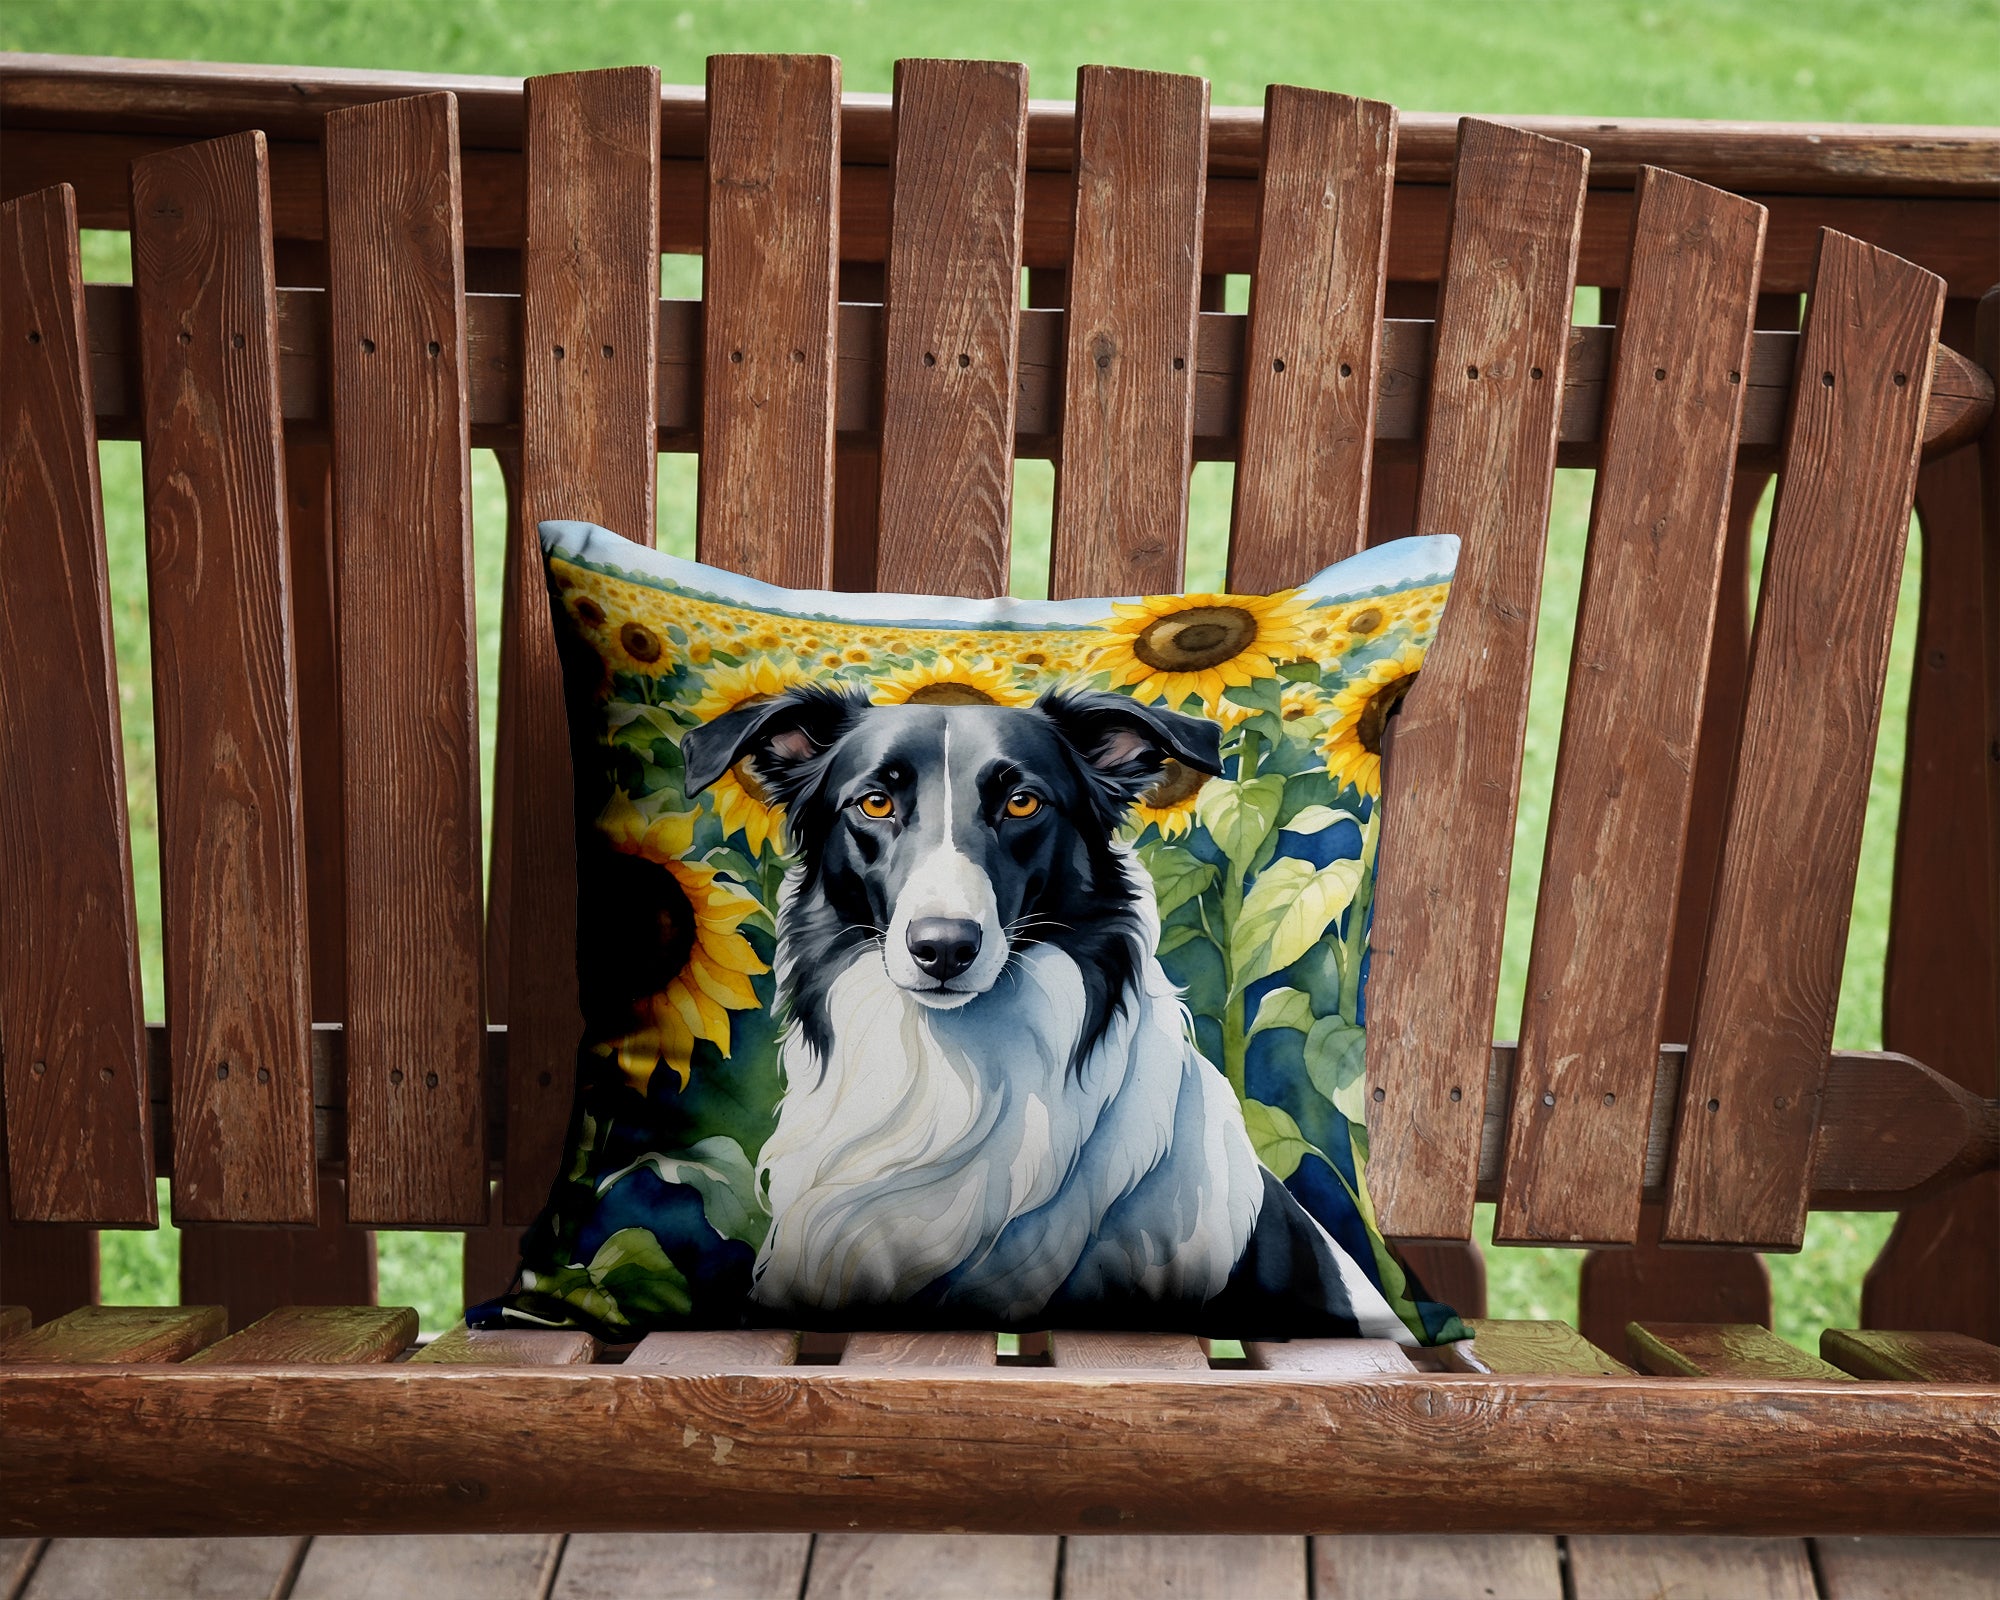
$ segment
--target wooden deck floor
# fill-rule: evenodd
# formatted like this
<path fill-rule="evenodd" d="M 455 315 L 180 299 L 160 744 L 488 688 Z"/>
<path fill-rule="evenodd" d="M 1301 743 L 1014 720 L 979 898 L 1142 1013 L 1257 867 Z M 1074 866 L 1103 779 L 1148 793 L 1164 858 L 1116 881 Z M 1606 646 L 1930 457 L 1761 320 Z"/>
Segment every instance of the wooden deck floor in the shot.
<path fill-rule="evenodd" d="M 581 1600 L 1146 1600 L 1761 1600 L 2000 1600 L 2000 1540 L 1954 1540 L 1483 1536 L 1389 1537 L 1054 1537 L 942 1535 L 654 1535 L 0 1540 L 0 1595 L 6 1600 Z"/>

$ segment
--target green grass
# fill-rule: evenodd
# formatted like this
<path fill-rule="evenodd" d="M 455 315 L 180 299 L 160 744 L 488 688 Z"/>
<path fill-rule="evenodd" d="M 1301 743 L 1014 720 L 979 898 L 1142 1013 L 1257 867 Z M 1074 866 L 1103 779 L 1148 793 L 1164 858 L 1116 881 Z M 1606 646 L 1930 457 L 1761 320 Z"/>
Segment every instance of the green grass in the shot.
<path fill-rule="evenodd" d="M 1027 0 L 975 9 L 905 0 L 658 4 L 632 0 L 353 0 L 25 0 L 0 12 L 0 49 L 509 74 L 655 61 L 668 81 L 700 83 L 706 54 L 730 50 L 821 50 L 840 55 L 848 89 L 887 91 L 897 56 L 982 55 L 1027 61 L 1035 94 L 1067 99 L 1077 65 L 1097 61 L 1207 74 L 1216 103 L 1257 103 L 1271 79 L 1382 97 L 1410 110 L 1951 123 L 1988 120 L 2000 98 L 2000 2 L 1935 0 L 1921 8 L 1863 1 L 1637 4 L 1614 0 L 1309 4 L 1270 0 L 1253 7 L 1213 0 Z M 1518 1017 L 1589 504 L 1589 474 L 1563 471 L 1556 486 L 1496 1030 L 1511 1035 Z M 102 446 L 107 531 L 149 1016 L 160 1015 L 158 884 L 140 466 L 135 444 Z M 1843 1048 L 1879 1045 L 1879 1001 L 1915 602 L 1913 549 L 1899 615 L 1836 1037 Z M 1822 1326 L 1856 1319 L 1860 1276 L 1887 1233 L 1887 1217 L 1816 1215 L 1799 1256 L 1771 1258 L 1778 1330 L 1810 1346 Z M 457 1314 L 455 1234 L 381 1234 L 382 1298 L 417 1305 L 431 1329 Z M 473 464 L 483 746 L 491 762 L 503 502 L 497 468 L 483 451 Z M 1488 1259 L 1495 1315 L 1574 1316 L 1579 1256 L 1572 1251 L 1491 1249 Z M 107 1300 L 173 1300 L 178 1241 L 169 1228 L 104 1235 L 104 1289 Z M 1017 472 L 1014 589 L 1034 594 L 1045 581 L 1053 475 L 1047 462 L 1021 462 Z M 1220 586 L 1232 468 L 1210 463 L 1193 476 L 1188 584 Z M 660 460 L 660 539 L 669 549 L 692 553 L 693 458 Z M 86 276 L 112 281 L 127 276 L 121 235 L 86 240 Z M 669 260 L 666 293 L 698 294 L 698 264 Z M 1479 1235 L 1490 1246 L 1491 1208 L 1480 1208 Z M 1594 296 L 1585 292 L 1578 315 L 1594 318 Z"/>

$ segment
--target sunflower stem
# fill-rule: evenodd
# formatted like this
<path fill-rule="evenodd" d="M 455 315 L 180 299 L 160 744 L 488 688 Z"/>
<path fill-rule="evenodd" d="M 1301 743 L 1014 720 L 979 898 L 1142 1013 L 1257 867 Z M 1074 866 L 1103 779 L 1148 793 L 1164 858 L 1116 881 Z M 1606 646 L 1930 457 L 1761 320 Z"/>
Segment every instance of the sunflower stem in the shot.
<path fill-rule="evenodd" d="M 1358 1021 L 1362 964 L 1367 942 L 1367 922 L 1372 901 L 1374 870 L 1378 846 L 1381 799 L 1376 796 L 1362 830 L 1361 873 L 1354 897 L 1348 909 L 1348 927 L 1342 945 L 1341 997 L 1340 1012 L 1351 1024 Z"/>

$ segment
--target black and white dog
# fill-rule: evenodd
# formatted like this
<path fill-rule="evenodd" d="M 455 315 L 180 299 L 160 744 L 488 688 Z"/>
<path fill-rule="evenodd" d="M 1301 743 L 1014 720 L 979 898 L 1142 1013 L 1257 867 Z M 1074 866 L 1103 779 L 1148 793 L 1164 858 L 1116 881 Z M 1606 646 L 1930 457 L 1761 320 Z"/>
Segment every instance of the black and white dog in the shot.
<path fill-rule="evenodd" d="M 1340 1330 L 1413 1342 L 1375 1284 L 1255 1156 L 1235 1094 L 1195 1046 L 1184 1005 L 1156 958 L 1160 924 L 1148 874 L 1114 834 L 1130 803 L 1156 781 L 1167 758 L 1218 774 L 1218 725 L 1103 692 L 1050 692 L 1031 707 L 872 705 L 858 695 L 806 686 L 689 731 L 682 747 L 691 798 L 741 761 L 785 810 L 795 864 L 781 896 L 776 969 L 789 1024 L 783 1051 L 784 1099 L 760 1160 L 772 1221 L 756 1265 L 755 1298 L 796 1314 L 893 1305 L 904 1320 L 1042 1327 L 1065 1319 L 1269 1334 Z"/>

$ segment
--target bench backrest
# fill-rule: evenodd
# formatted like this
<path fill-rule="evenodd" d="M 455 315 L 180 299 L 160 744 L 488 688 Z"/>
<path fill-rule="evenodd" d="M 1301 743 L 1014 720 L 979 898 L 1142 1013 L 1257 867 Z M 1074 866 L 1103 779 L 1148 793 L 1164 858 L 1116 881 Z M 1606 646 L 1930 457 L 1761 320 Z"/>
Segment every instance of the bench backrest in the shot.
<path fill-rule="evenodd" d="M 1571 327 L 1589 162 L 1580 147 L 1495 122 L 1463 121 L 1437 215 L 1444 256 L 1433 318 L 1387 321 L 1398 118 L 1385 104 L 1274 87 L 1250 173 L 1213 177 L 1201 79 L 1091 67 L 1078 78 L 1067 238 L 1032 237 L 1026 70 L 992 62 L 907 62 L 898 67 L 886 191 L 843 195 L 839 63 L 823 57 L 717 57 L 707 82 L 700 304 L 658 299 L 668 200 L 658 73 L 633 68 L 530 80 L 524 97 L 520 294 L 467 294 L 465 165 L 456 99 L 443 92 L 344 106 L 324 120 L 325 289 L 277 289 L 269 148 L 261 132 L 148 151 L 132 164 L 133 289 L 83 291 L 68 187 L 10 200 L 0 227 L 0 764 L 0 1005 L 12 1211 L 18 1219 L 145 1224 L 167 1168 L 182 1221 L 313 1221 L 326 1168 L 344 1165 L 349 1218 L 394 1227 L 483 1223 L 494 1173 L 516 1221 L 535 1210 L 556 1164 L 577 1037 L 568 753 L 534 523 L 580 516 L 650 539 L 658 450 L 698 448 L 700 558 L 778 583 L 995 594 L 1006 586 L 1014 457 L 1056 457 L 1051 589 L 1058 596 L 1179 589 L 1194 459 L 1236 459 L 1232 584 L 1280 587 L 1386 534 L 1455 532 L 1464 543 L 1448 621 L 1396 734 L 1369 1012 L 1370 1185 L 1392 1236 L 1466 1238 L 1476 1195 L 1499 1199 L 1505 1238 L 1630 1241 L 1643 1192 L 1667 1198 L 1670 1239 L 1795 1248 L 1812 1198 L 1905 1192 L 1990 1157 L 1987 1110 L 1911 1062 L 1829 1057 L 1904 538 L 1921 451 L 1980 426 L 1992 383 L 1936 341 L 1945 283 L 1886 251 L 1828 230 L 1808 267 L 1770 271 L 1765 206 L 1654 168 L 1637 175 L 1614 329 Z M 145 439 L 168 1025 L 151 1043 L 143 1023 L 95 452 L 99 421 Z M 1520 1047 L 1490 1040 L 1552 485 L 1559 462 L 1599 470 Z M 482 880 L 468 446 L 501 446 L 511 514 L 490 883 Z M 1739 722 L 1705 700 L 1717 619 L 1742 604 L 1740 461 L 1783 473 Z M 856 206 L 883 205 L 880 292 L 841 258 Z M 1759 329 L 1761 291 L 1811 289 L 1803 330 Z M 1218 307 L 1219 271 L 1252 273 L 1247 319 Z M 1873 1136 L 1892 1117 L 1910 1125 L 1885 1167 Z"/>

